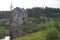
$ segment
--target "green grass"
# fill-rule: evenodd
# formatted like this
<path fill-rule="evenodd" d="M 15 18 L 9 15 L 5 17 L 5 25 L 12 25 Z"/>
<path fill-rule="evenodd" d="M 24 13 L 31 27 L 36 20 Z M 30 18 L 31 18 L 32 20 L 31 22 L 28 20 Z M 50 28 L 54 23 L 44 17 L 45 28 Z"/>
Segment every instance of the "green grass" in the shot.
<path fill-rule="evenodd" d="M 25 35 L 19 38 L 15 39 L 16 40 L 45 40 L 45 31 L 40 31 L 38 32 L 33 33 L 26 35 Z"/>
<path fill-rule="evenodd" d="M 58 35 L 60 35 L 58 31 L 55 27 L 50 27 L 52 28 L 49 28 L 45 30 L 40 31 L 29 34 L 23 36 L 19 38 L 14 39 L 16 40 L 59 40 L 60 36 Z"/>
<path fill-rule="evenodd" d="M 44 28 L 48 29 L 47 28 L 54 28 L 54 27 L 57 27 L 55 26 L 55 21 L 50 21 L 51 22 L 41 23 L 41 24 L 36 24 L 36 23 L 33 23 L 29 25 L 23 25 L 24 30 L 26 28 L 27 29 L 29 27 L 30 28 L 31 27 L 33 30 L 38 30 L 39 32 L 34 32 L 30 34 L 25 35 L 19 38 L 17 38 L 15 40 L 46 40 L 46 36 L 47 34 L 46 34 L 47 30 L 45 30 Z M 59 24 L 60 27 L 60 22 L 57 23 Z M 58 34 L 60 38 L 60 34 Z M 51 33 L 53 34 L 51 30 Z M 26 26 L 26 27 L 25 26 Z M 25 28 L 24 27 L 25 27 Z"/>

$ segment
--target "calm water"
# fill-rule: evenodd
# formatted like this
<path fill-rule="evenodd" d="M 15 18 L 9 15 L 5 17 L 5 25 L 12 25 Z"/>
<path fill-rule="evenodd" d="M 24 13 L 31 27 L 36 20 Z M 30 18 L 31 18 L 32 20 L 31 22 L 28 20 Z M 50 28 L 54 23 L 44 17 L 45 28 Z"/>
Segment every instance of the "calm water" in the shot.
<path fill-rule="evenodd" d="M 6 36 L 4 39 L 0 39 L 1 40 L 10 40 L 10 36 Z"/>

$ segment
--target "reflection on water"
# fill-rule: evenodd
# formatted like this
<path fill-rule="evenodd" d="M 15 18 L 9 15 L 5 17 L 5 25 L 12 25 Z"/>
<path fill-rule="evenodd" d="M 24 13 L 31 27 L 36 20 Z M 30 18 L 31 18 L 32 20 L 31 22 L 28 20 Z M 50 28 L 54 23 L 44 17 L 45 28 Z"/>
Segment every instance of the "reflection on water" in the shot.
<path fill-rule="evenodd" d="M 6 36 L 4 39 L 0 39 L 1 40 L 10 40 L 10 36 Z"/>

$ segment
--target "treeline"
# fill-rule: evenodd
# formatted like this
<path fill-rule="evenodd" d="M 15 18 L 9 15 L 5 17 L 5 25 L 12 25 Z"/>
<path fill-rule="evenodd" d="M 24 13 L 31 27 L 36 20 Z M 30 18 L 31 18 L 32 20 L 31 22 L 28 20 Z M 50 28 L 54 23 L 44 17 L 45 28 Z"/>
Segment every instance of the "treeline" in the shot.
<path fill-rule="evenodd" d="M 29 16 L 37 18 L 40 18 L 42 16 L 43 17 L 47 17 L 51 18 L 60 17 L 60 9 L 58 8 L 54 8 L 44 7 L 46 8 L 39 7 L 35 7 L 31 9 L 27 9 L 27 10 L 29 14 Z"/>
<path fill-rule="evenodd" d="M 43 17 L 56 18 L 60 17 L 60 9 L 58 8 L 54 8 L 44 7 L 46 8 L 40 7 L 33 7 L 35 8 L 27 9 L 27 11 L 30 17 L 39 18 Z M 10 12 L 11 11 L 0 11 L 0 19 L 5 18 L 9 18 Z"/>
<path fill-rule="evenodd" d="M 5 18 L 9 18 L 10 12 L 11 11 L 0 11 L 0 19 Z"/>

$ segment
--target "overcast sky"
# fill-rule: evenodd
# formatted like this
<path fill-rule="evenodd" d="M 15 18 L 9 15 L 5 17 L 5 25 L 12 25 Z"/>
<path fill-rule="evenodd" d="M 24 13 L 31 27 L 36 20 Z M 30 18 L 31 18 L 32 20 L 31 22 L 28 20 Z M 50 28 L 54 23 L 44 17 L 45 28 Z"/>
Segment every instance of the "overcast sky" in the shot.
<path fill-rule="evenodd" d="M 17 7 L 26 8 L 39 7 L 45 7 L 45 6 L 49 7 L 60 8 L 60 0 L 0 0 L 0 10 L 6 10 L 4 11 L 9 10 L 10 10 L 11 1 L 13 5 L 13 8 Z"/>

